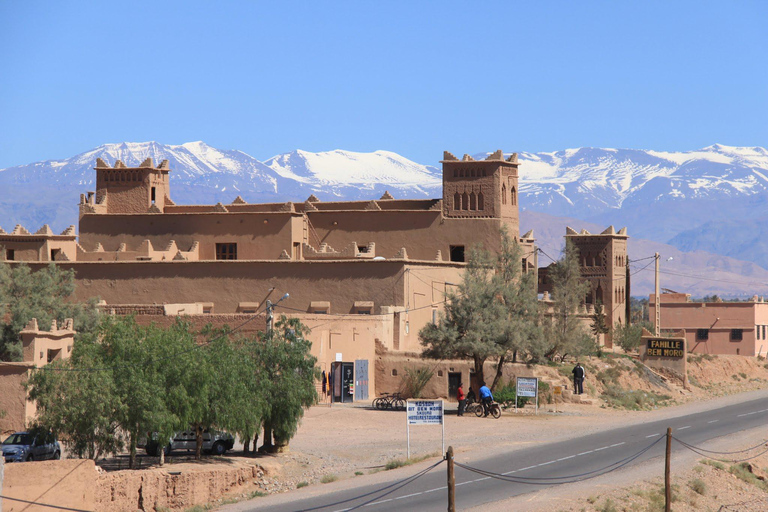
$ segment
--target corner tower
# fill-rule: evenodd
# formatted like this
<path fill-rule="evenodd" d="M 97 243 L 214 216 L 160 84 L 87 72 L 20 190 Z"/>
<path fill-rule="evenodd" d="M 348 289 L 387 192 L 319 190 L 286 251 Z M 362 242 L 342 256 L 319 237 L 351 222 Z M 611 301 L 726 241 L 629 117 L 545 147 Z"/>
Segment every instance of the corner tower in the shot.
<path fill-rule="evenodd" d="M 445 152 L 442 162 L 443 170 L 443 213 L 445 217 L 456 218 L 497 218 L 507 225 L 510 236 L 519 237 L 518 176 L 518 157 L 516 152 L 505 160 L 502 150 L 498 150 L 483 160 L 475 160 L 467 154 L 460 160 L 449 152 Z"/>
<path fill-rule="evenodd" d="M 125 214 L 155 212 L 163 212 L 165 204 L 173 204 L 170 199 L 169 184 L 169 170 L 168 160 L 163 160 L 159 166 L 155 167 L 151 158 L 147 158 L 137 167 L 128 167 L 119 159 L 112 168 L 99 158 L 96 165 L 96 188 L 95 199 L 91 193 L 86 197 L 81 198 L 81 212 L 114 213 Z"/>
<path fill-rule="evenodd" d="M 603 304 L 607 324 L 611 329 L 617 324 L 625 325 L 627 321 L 627 312 L 630 294 L 628 277 L 627 234 L 626 227 L 616 232 L 612 225 L 599 234 L 593 234 L 584 229 L 580 233 L 570 227 L 566 227 L 566 239 L 578 249 L 581 277 L 591 285 L 585 301 L 587 305 L 593 305 L 598 302 Z M 612 347 L 611 333 L 605 335 L 605 347 Z"/>

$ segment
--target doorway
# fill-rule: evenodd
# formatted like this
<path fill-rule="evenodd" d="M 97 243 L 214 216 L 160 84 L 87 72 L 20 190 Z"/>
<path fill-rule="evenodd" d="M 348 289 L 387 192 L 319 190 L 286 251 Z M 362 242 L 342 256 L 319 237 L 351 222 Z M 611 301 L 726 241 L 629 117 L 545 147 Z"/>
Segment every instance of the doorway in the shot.
<path fill-rule="evenodd" d="M 450 400 L 456 400 L 457 391 L 460 383 L 461 383 L 461 372 L 448 372 L 448 396 Z"/>
<path fill-rule="evenodd" d="M 354 401 L 354 393 L 355 389 L 354 380 L 354 363 L 338 362 L 334 362 L 332 368 L 333 396 L 333 401 L 338 402 L 345 403 Z"/>

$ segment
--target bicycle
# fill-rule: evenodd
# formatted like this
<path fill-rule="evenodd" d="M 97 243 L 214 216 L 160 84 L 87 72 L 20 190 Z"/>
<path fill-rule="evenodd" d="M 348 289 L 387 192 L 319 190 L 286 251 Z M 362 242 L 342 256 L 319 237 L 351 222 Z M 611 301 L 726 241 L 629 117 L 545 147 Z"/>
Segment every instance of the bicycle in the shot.
<path fill-rule="evenodd" d="M 400 391 L 395 393 L 383 393 L 383 396 L 374 399 L 372 404 L 375 409 L 382 410 L 390 408 L 394 410 L 406 410 L 406 401 L 402 397 Z"/>
<path fill-rule="evenodd" d="M 499 403 L 493 400 L 488 406 L 489 413 L 492 417 L 496 419 L 500 418 L 501 414 L 501 407 Z M 474 410 L 476 417 L 484 417 L 484 409 L 481 403 L 476 403 L 477 406 Z"/>

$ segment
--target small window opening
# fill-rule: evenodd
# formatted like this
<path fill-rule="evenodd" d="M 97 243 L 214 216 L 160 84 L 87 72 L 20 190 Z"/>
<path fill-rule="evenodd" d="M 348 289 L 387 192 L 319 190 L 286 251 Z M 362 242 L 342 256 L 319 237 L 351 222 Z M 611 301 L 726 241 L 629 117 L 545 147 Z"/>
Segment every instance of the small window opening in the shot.
<path fill-rule="evenodd" d="M 151 187 L 151 202 L 154 203 L 155 203 L 156 199 L 156 187 Z"/>
<path fill-rule="evenodd" d="M 739 342 L 743 340 L 743 329 L 731 329 L 730 340 L 733 342 Z"/>
<path fill-rule="evenodd" d="M 10 261 L 14 261 L 15 259 L 15 250 L 13 249 L 7 249 L 6 252 L 6 260 Z"/>
<path fill-rule="evenodd" d="M 438 377 L 442 377 L 443 375 L 443 370 L 438 370 Z"/>
<path fill-rule="evenodd" d="M 52 261 L 56 261 L 56 257 L 61 253 L 61 249 L 51 249 L 50 254 L 50 260 Z"/>
<path fill-rule="evenodd" d="M 707 341 L 709 337 L 709 329 L 697 329 L 696 335 L 696 339 L 700 341 Z"/>
<path fill-rule="evenodd" d="M 465 262 L 465 246 L 461 245 L 457 245 L 455 246 L 450 246 L 450 261 L 457 262 Z"/>
<path fill-rule="evenodd" d="M 216 243 L 216 260 L 237 260 L 237 243 Z"/>
<path fill-rule="evenodd" d="M 397 376 L 398 374 L 398 373 L 396 369 L 392 369 L 391 374 L 393 376 Z"/>

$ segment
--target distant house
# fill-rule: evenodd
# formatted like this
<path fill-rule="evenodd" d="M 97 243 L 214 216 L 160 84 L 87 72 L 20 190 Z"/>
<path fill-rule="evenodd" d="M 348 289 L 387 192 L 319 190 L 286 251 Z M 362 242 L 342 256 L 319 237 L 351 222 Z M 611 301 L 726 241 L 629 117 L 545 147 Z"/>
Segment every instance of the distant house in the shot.
<path fill-rule="evenodd" d="M 728 354 L 749 356 L 766 355 L 768 351 L 768 304 L 756 296 L 747 302 L 691 302 L 690 294 L 676 293 L 660 294 L 661 334 L 684 331 L 689 353 Z M 654 296 L 650 296 L 650 319 L 655 317 Z"/>

